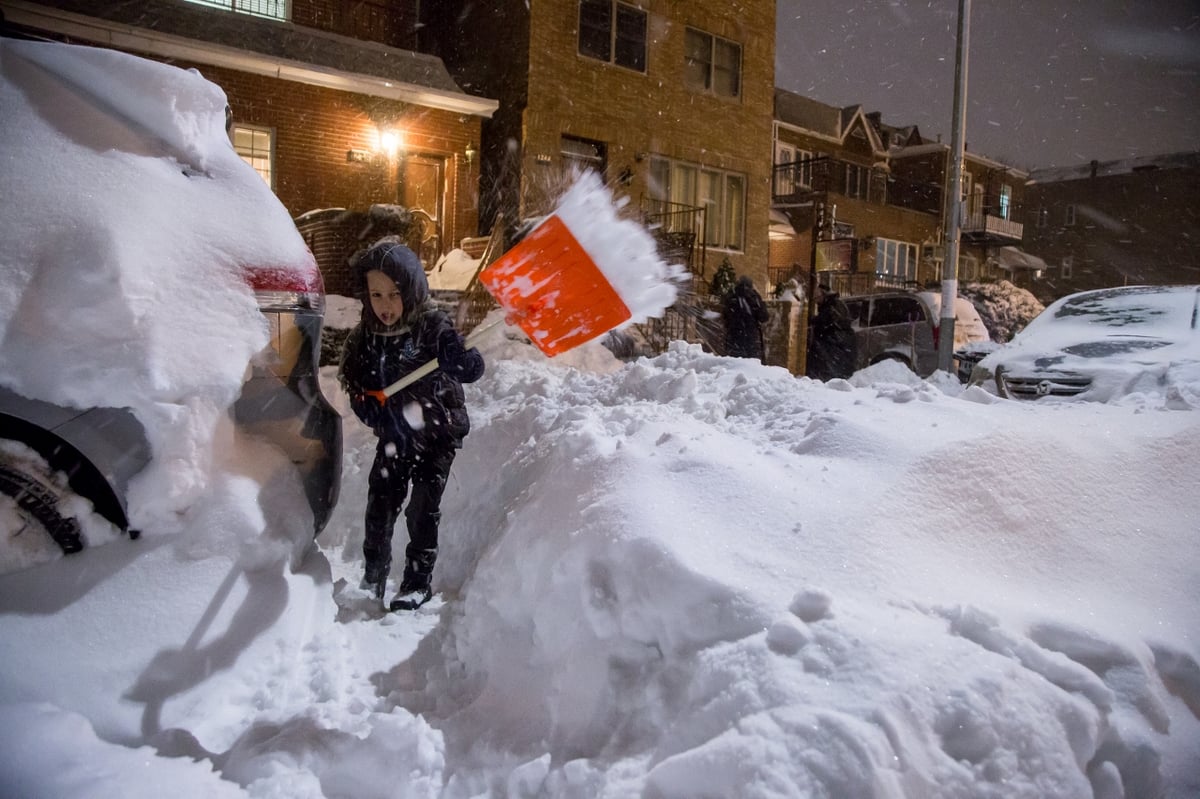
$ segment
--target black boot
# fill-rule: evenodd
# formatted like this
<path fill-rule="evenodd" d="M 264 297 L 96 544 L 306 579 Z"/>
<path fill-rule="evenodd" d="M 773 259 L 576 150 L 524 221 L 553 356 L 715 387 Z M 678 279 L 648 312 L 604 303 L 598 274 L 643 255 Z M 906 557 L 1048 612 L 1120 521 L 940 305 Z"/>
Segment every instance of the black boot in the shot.
<path fill-rule="evenodd" d="M 437 549 L 414 549 L 410 546 L 406 551 L 406 561 L 403 577 L 397 593 L 389 605 L 392 611 L 417 609 L 430 600 L 432 596 L 431 583 L 432 574 L 437 554 Z"/>
<path fill-rule="evenodd" d="M 379 570 L 368 567 L 365 572 L 364 576 L 359 585 L 360 590 L 364 590 L 369 592 L 378 600 L 382 601 L 385 590 L 387 578 L 387 573 Z"/>

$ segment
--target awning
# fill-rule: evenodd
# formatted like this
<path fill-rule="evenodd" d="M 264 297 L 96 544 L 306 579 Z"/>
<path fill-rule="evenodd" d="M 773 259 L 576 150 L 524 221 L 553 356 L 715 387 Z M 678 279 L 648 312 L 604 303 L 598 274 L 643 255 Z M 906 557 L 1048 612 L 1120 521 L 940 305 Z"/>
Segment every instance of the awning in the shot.
<path fill-rule="evenodd" d="M 795 237 L 796 232 L 790 220 L 787 215 L 777 209 L 770 209 L 769 239 L 789 239 Z"/>
<path fill-rule="evenodd" d="M 993 256 L 998 266 L 1009 271 L 1018 269 L 1043 270 L 1047 269 L 1047 265 L 1043 259 L 1029 254 L 1014 246 L 1003 246 Z"/>

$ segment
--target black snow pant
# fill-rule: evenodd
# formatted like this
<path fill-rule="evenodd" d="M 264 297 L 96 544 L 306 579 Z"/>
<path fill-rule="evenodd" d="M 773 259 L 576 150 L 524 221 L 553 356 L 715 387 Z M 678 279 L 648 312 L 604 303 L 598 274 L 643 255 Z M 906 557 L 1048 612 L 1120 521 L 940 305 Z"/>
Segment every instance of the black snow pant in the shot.
<path fill-rule="evenodd" d="M 363 549 L 366 579 L 381 583 L 390 573 L 393 531 L 411 484 L 412 492 L 405 511 L 409 540 L 406 552 L 409 561 L 422 552 L 431 573 L 438 543 L 438 528 L 441 515 L 440 503 L 456 452 L 452 446 L 421 453 L 403 453 L 397 445 L 380 440 L 369 477 Z"/>

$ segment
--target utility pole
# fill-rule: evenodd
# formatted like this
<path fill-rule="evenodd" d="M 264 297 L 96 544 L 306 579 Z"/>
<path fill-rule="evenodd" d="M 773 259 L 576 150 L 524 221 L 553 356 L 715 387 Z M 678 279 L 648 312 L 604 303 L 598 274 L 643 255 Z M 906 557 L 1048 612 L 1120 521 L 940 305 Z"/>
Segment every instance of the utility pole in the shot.
<path fill-rule="evenodd" d="M 964 212 L 961 189 L 964 153 L 968 58 L 970 0 L 959 0 L 954 103 L 950 177 L 946 200 L 946 247 L 942 271 L 942 298 L 939 323 L 938 370 L 950 372 L 953 358 L 955 318 L 954 313 L 958 290 L 957 270 L 962 221 Z"/>

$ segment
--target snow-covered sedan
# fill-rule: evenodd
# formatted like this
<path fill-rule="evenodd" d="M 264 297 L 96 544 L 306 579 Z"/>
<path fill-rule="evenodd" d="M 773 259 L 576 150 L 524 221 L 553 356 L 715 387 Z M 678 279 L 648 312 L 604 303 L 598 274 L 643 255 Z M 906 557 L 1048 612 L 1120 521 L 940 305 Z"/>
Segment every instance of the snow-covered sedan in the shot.
<path fill-rule="evenodd" d="M 1190 404 L 1200 392 L 1200 333 L 1197 329 L 1200 286 L 1130 286 L 1086 291 L 1067 296 L 1051 304 L 1005 346 L 981 360 L 972 373 L 970 383 L 993 390 L 1002 397 L 1027 400 L 1070 399 L 1109 402 L 1138 392 L 1157 392 Z"/>

